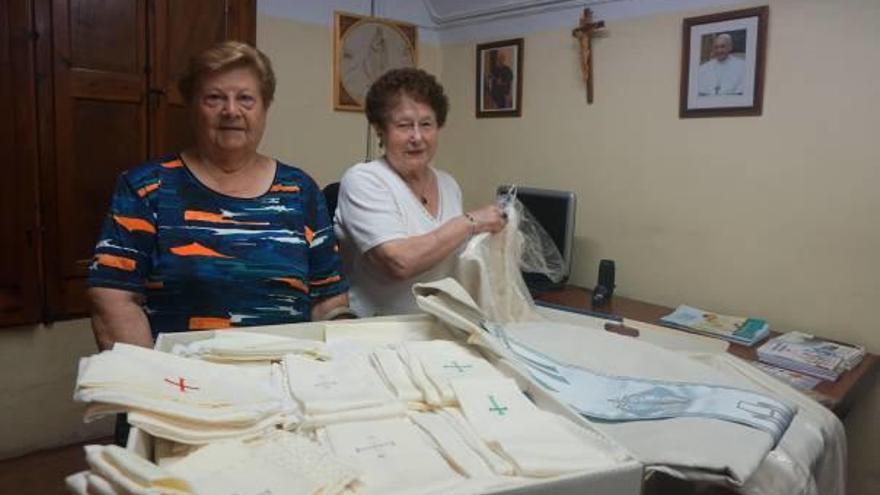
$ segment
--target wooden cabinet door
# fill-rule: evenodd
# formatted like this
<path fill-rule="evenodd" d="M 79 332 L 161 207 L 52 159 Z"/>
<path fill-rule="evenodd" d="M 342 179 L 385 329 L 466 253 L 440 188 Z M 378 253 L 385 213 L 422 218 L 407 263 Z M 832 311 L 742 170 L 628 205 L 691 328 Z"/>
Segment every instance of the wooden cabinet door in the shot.
<path fill-rule="evenodd" d="M 39 251 L 37 225 L 37 173 L 38 167 L 36 110 L 32 6 L 30 1 L 5 2 L 0 2 L 0 326 L 38 322 L 41 296 L 38 287 L 38 257 Z"/>
<path fill-rule="evenodd" d="M 150 48 L 151 60 L 150 90 L 151 104 L 151 155 L 158 156 L 182 150 L 191 145 L 194 139 L 190 117 L 186 104 L 177 88 L 177 80 L 186 68 L 190 57 L 220 41 L 232 39 L 255 44 L 256 30 L 256 0 L 155 0 L 150 25 L 151 38 L 154 42 Z"/>
<path fill-rule="evenodd" d="M 50 292 L 50 307 L 63 314 L 83 314 L 87 312 L 84 290 L 88 265 L 119 173 L 145 160 L 148 152 L 146 88 L 146 0 L 54 0 L 52 14 L 54 49 L 55 153 L 54 194 L 55 203 L 48 213 L 49 224 L 53 226 L 53 245 L 46 255 L 47 281 L 54 286 Z"/>

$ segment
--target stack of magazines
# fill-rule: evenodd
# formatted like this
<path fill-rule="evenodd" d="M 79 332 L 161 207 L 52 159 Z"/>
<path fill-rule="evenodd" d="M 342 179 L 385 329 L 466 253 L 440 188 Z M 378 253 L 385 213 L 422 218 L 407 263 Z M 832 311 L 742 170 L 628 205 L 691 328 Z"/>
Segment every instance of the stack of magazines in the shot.
<path fill-rule="evenodd" d="M 762 319 L 723 315 L 706 311 L 686 305 L 680 305 L 671 313 L 661 318 L 661 321 L 671 326 L 712 337 L 721 338 L 733 342 L 751 346 L 768 336 L 769 330 L 767 322 Z"/>
<path fill-rule="evenodd" d="M 818 338 L 808 334 L 794 331 L 774 337 L 758 348 L 757 353 L 760 361 L 834 382 L 844 372 L 857 366 L 865 356 L 865 349 L 861 347 L 850 346 Z"/>

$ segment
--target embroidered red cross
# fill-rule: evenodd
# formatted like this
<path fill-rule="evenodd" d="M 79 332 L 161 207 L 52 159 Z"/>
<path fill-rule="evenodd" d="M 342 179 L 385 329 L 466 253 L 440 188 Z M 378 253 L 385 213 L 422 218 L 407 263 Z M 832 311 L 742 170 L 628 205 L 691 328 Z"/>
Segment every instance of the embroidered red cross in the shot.
<path fill-rule="evenodd" d="M 188 390 L 199 390 L 199 387 L 188 385 L 185 384 L 185 380 L 183 377 L 179 377 L 177 382 L 168 378 L 165 378 L 165 382 L 177 386 L 181 392 L 185 392 Z"/>

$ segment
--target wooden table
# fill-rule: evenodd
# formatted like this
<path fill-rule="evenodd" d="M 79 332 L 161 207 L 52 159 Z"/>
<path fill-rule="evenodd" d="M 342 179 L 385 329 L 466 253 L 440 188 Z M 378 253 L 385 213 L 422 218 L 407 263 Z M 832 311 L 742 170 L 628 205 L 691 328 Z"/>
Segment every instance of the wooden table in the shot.
<path fill-rule="evenodd" d="M 603 307 L 592 307 L 592 290 L 574 286 L 568 286 L 560 290 L 544 292 L 536 296 L 536 300 L 577 310 L 585 310 L 605 313 L 616 316 L 662 325 L 660 317 L 670 313 L 672 308 L 653 304 L 614 295 Z M 835 382 L 823 381 L 818 384 L 813 391 L 817 399 L 832 410 L 839 417 L 843 418 L 857 399 L 864 394 L 871 381 L 872 374 L 876 369 L 880 357 L 873 354 L 867 354 L 861 363 L 855 368 L 845 373 Z M 731 342 L 727 352 L 747 360 L 757 361 L 756 347 L 751 347 Z M 619 333 L 631 334 L 637 330 L 622 329 L 608 324 L 605 329 Z"/>

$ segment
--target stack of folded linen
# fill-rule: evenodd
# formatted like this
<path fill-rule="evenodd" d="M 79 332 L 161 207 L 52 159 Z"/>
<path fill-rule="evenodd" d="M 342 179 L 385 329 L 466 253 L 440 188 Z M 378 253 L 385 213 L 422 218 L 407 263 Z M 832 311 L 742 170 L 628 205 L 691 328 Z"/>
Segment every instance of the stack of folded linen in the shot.
<path fill-rule="evenodd" d="M 189 482 L 117 445 L 86 445 L 85 450 L 87 463 L 90 469 L 66 477 L 66 484 L 69 490 L 78 495 L 103 494 L 126 494 L 157 493 L 167 495 L 188 495 L 197 493 Z"/>
<path fill-rule="evenodd" d="M 426 433 L 433 440 L 445 457 L 456 469 L 472 478 L 484 478 L 494 476 L 512 476 L 515 472 L 514 467 L 510 462 L 493 451 L 488 446 L 479 436 L 471 425 L 464 417 L 459 408 L 442 408 L 435 411 L 411 414 L 410 419 Z"/>
<path fill-rule="evenodd" d="M 563 418 L 539 409 L 521 392 L 514 381 L 508 378 L 455 380 L 452 385 L 465 417 L 479 436 L 493 451 L 514 465 L 516 475 L 532 477 L 549 477 L 582 470 L 610 467 L 615 463 L 614 449 L 609 441 L 597 434 L 590 436 L 583 430 Z"/>
<path fill-rule="evenodd" d="M 74 397 L 78 401 L 89 403 L 86 420 L 117 412 L 129 412 L 129 422 L 153 435 L 188 444 L 200 444 L 221 439 L 258 436 L 282 422 L 282 397 L 268 383 L 255 379 L 253 375 L 237 367 L 195 360 L 126 344 L 116 344 L 113 349 L 81 360 Z"/>
<path fill-rule="evenodd" d="M 468 480 L 456 471 L 426 439 L 419 429 L 406 418 L 400 417 L 378 420 L 331 424 L 317 431 L 318 437 L 337 455 L 362 469 L 363 474 L 353 488 L 357 494 L 381 494 L 398 492 L 404 487 L 407 493 L 448 493 Z"/>
<path fill-rule="evenodd" d="M 181 344 L 175 345 L 172 350 L 173 354 L 189 357 L 193 357 L 216 362 L 269 361 L 279 361 L 287 354 L 296 354 L 317 359 L 329 359 L 325 344 L 321 341 L 301 339 L 283 336 L 250 332 L 226 330 L 221 332 L 215 332 L 210 339 L 198 340 L 185 345 Z"/>
<path fill-rule="evenodd" d="M 358 477 L 359 472 L 355 466 L 334 455 L 326 448 L 300 435 L 278 430 L 257 441 L 228 440 L 214 443 L 201 448 L 166 468 L 160 467 L 120 447 L 91 445 L 86 447 L 86 456 L 90 469 L 67 477 L 67 487 L 75 494 L 165 494 L 170 495 L 199 494 L 222 495 L 282 493 L 338 493 Z"/>
<path fill-rule="evenodd" d="M 285 355 L 283 363 L 288 388 L 303 414 L 302 428 L 311 428 L 332 423 L 402 416 L 406 411 L 406 405 L 396 398 L 383 382 L 365 356 L 325 361 L 318 361 L 294 355 Z"/>
<path fill-rule="evenodd" d="M 402 361 L 406 364 L 409 375 L 422 394 L 424 402 L 431 406 L 453 406 L 457 404 L 456 397 L 450 383 L 455 380 L 479 378 L 503 378 L 502 374 L 477 352 L 471 348 L 453 341 L 441 340 L 420 342 L 406 342 L 399 345 L 397 351 Z"/>
<path fill-rule="evenodd" d="M 424 395 L 416 386 L 407 367 L 396 350 L 385 348 L 375 348 L 369 356 L 370 362 L 385 383 L 398 399 L 406 403 L 410 409 L 423 409 Z"/>

